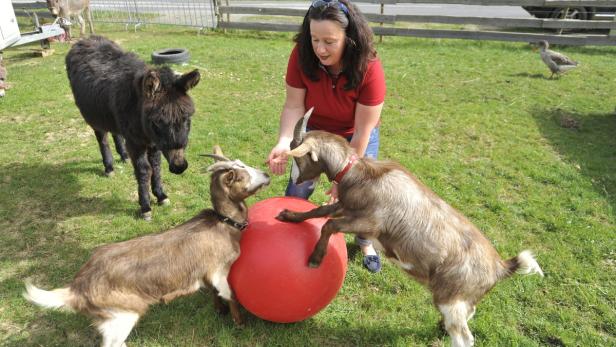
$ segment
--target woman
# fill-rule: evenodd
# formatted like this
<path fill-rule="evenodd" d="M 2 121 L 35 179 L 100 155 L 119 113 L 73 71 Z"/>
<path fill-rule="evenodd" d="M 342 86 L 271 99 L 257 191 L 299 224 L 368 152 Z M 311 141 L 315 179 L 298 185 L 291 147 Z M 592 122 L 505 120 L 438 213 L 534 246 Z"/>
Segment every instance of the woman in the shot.
<path fill-rule="evenodd" d="M 345 0 L 317 0 L 312 3 L 294 40 L 296 44 L 290 55 L 286 77 L 286 99 L 281 115 L 278 141 L 268 156 L 268 163 L 271 171 L 278 176 L 286 171 L 288 159 L 286 153 L 290 148 L 295 123 L 303 116 L 306 110 L 314 106 L 314 110 L 308 124 L 308 130 L 323 130 L 346 137 L 359 155 L 376 158 L 378 154 L 380 117 L 386 90 L 383 70 L 372 43 L 372 32 L 366 20 L 356 7 Z M 381 267 L 380 259 L 370 241 L 360 238 L 356 239 L 364 255 L 363 264 L 370 272 L 379 272 Z M 307 199 L 312 193 L 316 182 L 305 182 L 296 186 L 290 180 L 286 190 L 286 196 L 294 196 Z M 335 183 L 328 192 L 332 198 L 330 202 L 337 198 Z"/>

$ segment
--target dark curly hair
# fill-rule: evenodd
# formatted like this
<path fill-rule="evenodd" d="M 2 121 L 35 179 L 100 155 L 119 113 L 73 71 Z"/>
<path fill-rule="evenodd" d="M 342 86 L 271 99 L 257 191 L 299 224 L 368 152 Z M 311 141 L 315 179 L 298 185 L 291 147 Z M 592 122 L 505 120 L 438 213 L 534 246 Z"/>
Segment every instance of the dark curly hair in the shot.
<path fill-rule="evenodd" d="M 311 41 L 310 20 L 329 20 L 339 23 L 346 33 L 346 39 L 342 61 L 343 69 L 341 73 L 347 77 L 347 82 L 344 87 L 345 91 L 357 88 L 362 81 L 368 65 L 369 60 L 376 58 L 376 51 L 373 46 L 373 33 L 366 19 L 355 5 L 346 0 L 336 0 L 346 7 L 348 13 L 343 12 L 342 6 L 332 6 L 310 7 L 305 16 L 299 32 L 295 35 L 294 40 L 298 46 L 300 64 L 304 73 L 313 81 L 318 80 L 319 61 L 314 52 Z"/>

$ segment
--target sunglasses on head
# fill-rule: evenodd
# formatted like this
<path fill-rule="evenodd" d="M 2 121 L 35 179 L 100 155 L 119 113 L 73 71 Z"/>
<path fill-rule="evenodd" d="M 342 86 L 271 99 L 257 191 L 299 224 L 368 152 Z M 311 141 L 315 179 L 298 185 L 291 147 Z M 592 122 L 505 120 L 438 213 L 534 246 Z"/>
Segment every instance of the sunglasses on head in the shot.
<path fill-rule="evenodd" d="M 336 0 L 317 0 L 313 2 L 312 3 L 310 7 L 313 8 L 323 10 L 326 8 L 335 6 L 340 10 L 347 15 L 349 15 L 349 12 L 347 7 L 342 3 Z"/>

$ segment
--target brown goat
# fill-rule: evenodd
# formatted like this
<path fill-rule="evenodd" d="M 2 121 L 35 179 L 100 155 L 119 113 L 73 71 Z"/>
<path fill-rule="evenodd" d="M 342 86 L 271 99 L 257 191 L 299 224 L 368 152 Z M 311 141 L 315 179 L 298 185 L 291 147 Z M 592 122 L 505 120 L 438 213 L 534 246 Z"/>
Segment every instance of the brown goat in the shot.
<path fill-rule="evenodd" d="M 508 260 L 502 260 L 492 245 L 472 223 L 423 184 L 407 170 L 396 163 L 360 158 L 342 137 L 321 131 L 304 132 L 310 112 L 297 122 L 289 156 L 294 157 L 292 178 L 297 183 L 316 178 L 322 173 L 338 184 L 339 200 L 334 204 L 322 206 L 304 213 L 283 210 L 277 218 L 284 221 L 300 222 L 310 218 L 332 216 L 321 228 L 321 236 L 309 260 L 309 266 L 318 267 L 323 259 L 330 236 L 336 232 L 351 233 L 377 241 L 384 250 L 385 255 L 410 275 L 429 288 L 432 292 L 434 303 L 443 315 L 445 328 L 452 339 L 452 346 L 472 346 L 475 341 L 466 323 L 474 315 L 476 303 L 499 281 L 510 276 L 515 272 L 544 274 L 529 251 L 522 252 L 517 256 Z"/>
<path fill-rule="evenodd" d="M 238 304 L 227 281 L 227 277 L 231 266 L 240 255 L 239 241 L 243 230 L 246 226 L 247 210 L 244 200 L 269 182 L 268 174 L 243 164 L 240 160 L 231 161 L 220 153 L 211 155 L 218 161 L 207 169 L 212 173 L 210 187 L 213 209 L 207 209 L 185 223 L 163 233 L 146 236 L 100 247 L 76 275 L 69 286 L 49 291 L 45 291 L 27 283 L 24 297 L 37 305 L 48 308 L 66 308 L 84 313 L 93 317 L 102 336 L 102 347 L 124 346 L 124 342 L 134 326 L 150 305 L 159 302 L 167 303 L 177 297 L 193 293 L 205 285 L 212 287 L 217 294 L 229 303 L 232 316 L 236 324 L 242 323 Z M 215 307 L 221 313 L 228 309 L 219 297 L 215 295 Z"/>

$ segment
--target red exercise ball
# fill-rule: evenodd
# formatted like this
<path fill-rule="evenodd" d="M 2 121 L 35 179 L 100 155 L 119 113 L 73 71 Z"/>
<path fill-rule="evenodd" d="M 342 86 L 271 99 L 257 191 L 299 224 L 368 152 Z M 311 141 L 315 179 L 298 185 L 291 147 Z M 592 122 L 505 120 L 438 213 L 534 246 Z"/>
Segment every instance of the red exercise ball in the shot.
<path fill-rule="evenodd" d="M 291 197 L 277 197 L 258 202 L 249 208 L 248 217 L 249 224 L 240 241 L 241 254 L 230 270 L 229 281 L 238 301 L 251 313 L 265 320 L 281 323 L 297 322 L 313 316 L 330 303 L 342 286 L 347 268 L 347 253 L 345 240 L 342 233 L 335 234 L 330 238 L 326 256 L 318 269 L 308 267 L 308 259 L 319 237 L 322 225 L 326 222 L 325 218 L 311 219 L 301 223 L 288 223 L 279 221 L 274 218 L 285 208 L 294 211 L 307 211 L 317 207 L 308 201 Z"/>

